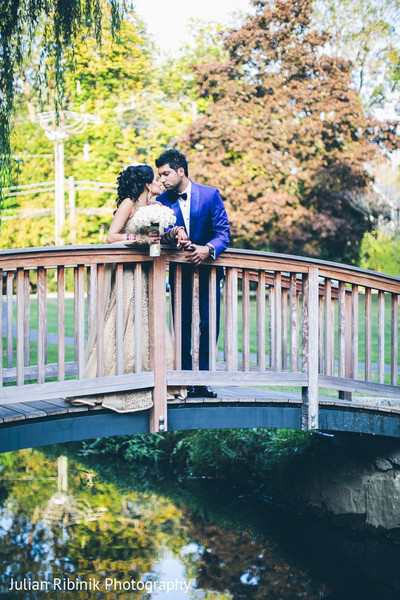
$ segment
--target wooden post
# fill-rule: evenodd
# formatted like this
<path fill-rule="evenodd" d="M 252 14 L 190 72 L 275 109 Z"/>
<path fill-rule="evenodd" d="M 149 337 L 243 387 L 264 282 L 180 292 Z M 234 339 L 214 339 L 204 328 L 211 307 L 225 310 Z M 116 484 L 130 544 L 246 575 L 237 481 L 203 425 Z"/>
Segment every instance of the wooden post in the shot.
<path fill-rule="evenodd" d="M 150 422 L 150 432 L 167 431 L 167 396 L 166 373 L 166 354 L 165 350 L 166 342 L 166 302 L 165 285 L 166 263 L 166 255 L 162 254 L 158 257 L 154 257 L 152 265 L 149 272 L 149 310 L 150 332 L 150 367 L 154 372 L 153 407 L 151 411 Z"/>
<path fill-rule="evenodd" d="M 308 275 L 304 276 L 303 285 L 303 370 L 308 373 L 308 387 L 302 389 L 303 406 L 302 419 L 302 429 L 318 429 L 318 322 L 318 267 L 310 267 Z"/>
<path fill-rule="evenodd" d="M 266 315 L 265 302 L 266 298 L 265 285 L 265 270 L 260 270 L 259 275 L 257 289 L 257 356 L 258 370 L 262 372 L 265 371 L 266 333 L 265 329 L 266 325 Z"/>
<path fill-rule="evenodd" d="M 6 284 L 7 302 L 7 368 L 13 367 L 13 281 L 14 275 L 12 271 L 8 271 L 7 274 Z"/>
<path fill-rule="evenodd" d="M 45 379 L 46 348 L 47 344 L 47 282 L 46 271 L 44 267 L 38 267 L 37 309 L 38 331 L 37 359 L 38 363 L 38 383 L 44 383 Z"/>
<path fill-rule="evenodd" d="M 199 363 L 200 341 L 200 319 L 199 296 L 199 269 L 194 267 L 192 277 L 192 371 L 199 371 Z"/>
<path fill-rule="evenodd" d="M 175 265 L 174 284 L 174 361 L 176 370 L 181 370 L 182 360 L 182 284 L 182 267 L 179 263 Z"/>
<path fill-rule="evenodd" d="M 358 340 L 359 335 L 358 320 L 359 313 L 358 309 L 359 305 L 359 300 L 358 285 L 352 285 L 352 325 L 351 329 L 352 333 L 352 364 L 351 377 L 358 380 L 358 351 L 359 347 Z"/>
<path fill-rule="evenodd" d="M 346 291 L 345 284 L 343 284 L 344 296 L 344 375 L 347 379 L 352 377 L 353 345 L 353 295 Z M 339 398 L 350 401 L 352 400 L 352 392 L 339 391 Z M 339 298 L 340 296 L 340 290 L 339 292 Z"/>
<path fill-rule="evenodd" d="M 398 368 L 398 306 L 398 295 L 394 293 L 392 295 L 391 326 L 391 385 L 397 385 L 398 376 L 397 372 Z"/>
<path fill-rule="evenodd" d="M 372 293 L 370 288 L 365 288 L 365 381 L 371 381 L 372 375 L 371 359 L 372 351 Z"/>
<path fill-rule="evenodd" d="M 330 279 L 326 278 L 325 283 L 325 375 L 334 375 L 334 339 L 332 317 L 332 284 Z"/>
<path fill-rule="evenodd" d="M 24 299 L 25 303 L 24 312 L 24 362 L 25 366 L 30 366 L 30 271 L 25 269 L 24 274 Z"/>
<path fill-rule="evenodd" d="M 124 360 L 123 337 L 123 330 L 124 326 L 123 319 L 123 264 L 117 264 L 115 270 L 116 301 L 116 371 L 116 375 L 122 375 L 124 372 Z M 137 321 L 135 321 L 135 333 L 136 331 Z"/>
<path fill-rule="evenodd" d="M 384 320 L 385 306 L 385 294 L 381 289 L 378 293 L 378 383 L 384 384 L 384 362 L 385 324 Z"/>
<path fill-rule="evenodd" d="M 288 363 L 288 302 L 288 290 L 283 288 L 282 293 L 282 368 L 287 371 Z"/>
<path fill-rule="evenodd" d="M 142 321 L 142 264 L 138 262 L 135 266 L 134 275 L 135 297 L 135 308 L 134 306 L 135 314 L 135 372 L 138 373 L 142 372 L 143 365 L 142 356 L 142 348 L 143 344 L 142 337 L 142 329 L 141 325 Z M 122 287 L 121 292 L 122 294 Z"/>
<path fill-rule="evenodd" d="M 274 356 L 273 369 L 278 372 L 282 370 L 282 278 L 280 272 L 276 272 L 274 276 L 275 301 L 274 306 L 274 312 L 275 316 L 274 321 Z"/>
<path fill-rule="evenodd" d="M 104 376 L 104 367 L 105 363 L 104 350 L 104 311 L 105 307 L 104 290 L 104 264 L 98 264 L 97 267 L 97 377 L 101 377 Z"/>
<path fill-rule="evenodd" d="M 1 335 L 0 336 L 0 358 L 1 356 L 0 365 L 0 387 L 4 386 L 3 385 L 3 271 L 4 270 L 0 269 L 0 331 Z"/>
<path fill-rule="evenodd" d="M 297 289 L 297 280 L 296 273 L 291 273 L 290 278 L 290 369 L 292 373 L 298 371 L 299 365 L 299 305 Z"/>
<path fill-rule="evenodd" d="M 209 275 L 209 371 L 216 371 L 217 353 L 217 343 L 216 339 L 217 319 L 217 290 L 216 267 L 211 267 Z"/>
<path fill-rule="evenodd" d="M 24 295 L 25 288 L 24 287 L 24 272 L 23 268 L 18 268 L 17 271 L 17 341 L 16 350 L 17 384 L 19 386 L 24 385 L 24 310 L 25 306 Z"/>
<path fill-rule="evenodd" d="M 249 371 L 250 367 L 250 275 L 248 269 L 244 269 L 242 277 L 242 371 Z"/>
<path fill-rule="evenodd" d="M 59 266 L 57 270 L 57 310 L 58 314 L 57 318 L 58 340 L 58 381 L 63 381 L 65 378 L 65 270 L 64 266 Z"/>

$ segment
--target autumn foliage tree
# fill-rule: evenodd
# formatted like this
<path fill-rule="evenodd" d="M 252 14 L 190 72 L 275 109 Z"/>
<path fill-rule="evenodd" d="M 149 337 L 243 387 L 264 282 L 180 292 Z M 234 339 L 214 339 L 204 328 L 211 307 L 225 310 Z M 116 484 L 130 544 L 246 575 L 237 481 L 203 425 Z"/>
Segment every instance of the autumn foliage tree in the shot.
<path fill-rule="evenodd" d="M 330 56 L 327 49 L 328 34 L 311 27 L 312 0 L 253 0 L 255 11 L 242 26 L 227 33 L 223 39 L 227 58 L 196 67 L 199 96 L 212 100 L 205 114 L 195 121 L 178 144 L 190 156 L 191 174 L 197 181 L 218 186 L 225 198 L 235 245 L 242 247 L 300 254 L 347 262 L 357 261 L 359 245 L 365 232 L 372 229 L 377 218 L 384 210 L 372 187 L 366 164 L 377 158 L 382 147 L 391 148 L 396 136 L 394 124 L 382 124 L 364 114 L 360 100 L 351 80 L 351 63 L 340 58 Z"/>

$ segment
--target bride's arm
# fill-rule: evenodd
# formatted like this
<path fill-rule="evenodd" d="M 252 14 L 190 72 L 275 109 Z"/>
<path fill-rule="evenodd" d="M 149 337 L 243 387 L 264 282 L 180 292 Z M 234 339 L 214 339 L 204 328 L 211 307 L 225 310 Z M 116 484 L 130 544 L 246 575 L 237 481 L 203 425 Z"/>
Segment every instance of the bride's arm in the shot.
<path fill-rule="evenodd" d="M 149 232 L 149 235 L 141 234 L 137 234 L 121 233 L 122 230 L 126 222 L 132 214 L 133 202 L 130 198 L 125 198 L 119 206 L 110 225 L 106 240 L 108 244 L 119 242 L 130 242 L 139 245 L 150 244 L 160 238 L 158 232 L 154 231 Z"/>
<path fill-rule="evenodd" d="M 112 243 L 126 241 L 126 234 L 122 234 L 121 231 L 127 220 L 132 212 L 133 206 L 133 201 L 129 198 L 125 198 L 122 202 L 117 209 L 110 225 L 106 240 L 107 243 Z"/>

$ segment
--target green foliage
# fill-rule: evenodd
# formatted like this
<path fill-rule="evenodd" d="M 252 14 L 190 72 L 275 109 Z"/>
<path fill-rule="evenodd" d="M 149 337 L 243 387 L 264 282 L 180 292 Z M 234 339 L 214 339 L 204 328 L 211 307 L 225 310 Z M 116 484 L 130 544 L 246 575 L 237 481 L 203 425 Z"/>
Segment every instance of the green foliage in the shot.
<path fill-rule="evenodd" d="M 366 233 L 362 241 L 361 248 L 360 267 L 396 276 L 400 276 L 400 241 L 399 232 L 388 233 L 378 229 L 375 233 Z"/>
<path fill-rule="evenodd" d="M 121 24 L 118 40 L 113 39 L 110 27 L 103 24 L 102 45 L 98 47 L 96 38 L 90 29 L 84 27 L 72 46 L 65 50 L 64 95 L 61 117 L 65 108 L 76 113 L 86 113 L 100 117 L 102 123 L 94 125 L 89 124 L 84 131 L 71 134 L 64 143 L 66 181 L 72 175 L 76 181 L 97 181 L 115 183 L 117 176 L 127 165 L 136 162 L 154 163 L 155 157 L 170 144 L 171 138 L 181 134 L 193 119 L 194 107 L 192 99 L 186 95 L 189 86 L 178 75 L 180 65 L 176 65 L 174 77 L 166 76 L 162 68 L 153 64 L 154 50 L 143 25 L 134 12 L 127 11 L 125 20 Z M 22 185 L 54 179 L 53 143 L 46 137 L 38 122 L 38 113 L 42 105 L 31 74 L 41 57 L 33 52 L 24 61 L 21 67 L 25 87 L 17 98 L 18 116 L 15 120 L 12 142 L 13 158 L 10 185 Z M 81 185 L 76 192 L 76 219 L 72 223 L 67 217 L 62 235 L 64 243 L 103 243 L 115 206 L 115 194 L 108 192 L 96 193 Z M 54 237 L 54 217 L 43 215 L 35 219 L 23 219 L 24 227 L 19 227 L 20 220 L 3 221 L 1 248 L 52 244 Z M 21 211 L 28 213 L 34 209 L 54 209 L 54 195 L 41 193 L 7 198 L 4 204 L 4 215 L 9 216 Z M 42 83 L 46 89 L 51 89 L 51 78 Z M 91 215 L 87 209 L 95 209 Z"/>
<path fill-rule="evenodd" d="M 2 100 L 0 104 L 0 189 L 7 181 L 10 150 L 10 123 L 16 95 L 22 83 L 26 83 L 26 77 L 18 75 L 23 62 L 33 49 L 40 48 L 38 64 L 40 68 L 30 72 L 29 76 L 38 90 L 44 79 L 52 80 L 52 85 L 46 88 L 47 94 L 47 101 L 51 100 L 57 110 L 62 107 L 64 93 L 65 53 L 76 41 L 83 28 L 92 31 L 98 43 L 100 42 L 104 14 L 110 15 L 112 33 L 119 27 L 125 4 L 109 0 L 60 0 L 55 4 L 47 0 L 5 0 L 0 7 L 0 37 L 1 41 L 0 60 L 0 79 L 2 83 Z M 103 10 L 106 5 L 110 10 Z"/>
<path fill-rule="evenodd" d="M 398 29 L 400 25 L 400 2 L 396 0 L 314 0 L 314 21 L 317 27 L 322 23 L 324 27 L 330 34 L 329 46 L 333 55 L 352 60 L 353 77 L 363 103 L 369 109 L 374 106 L 380 106 L 390 99 L 399 89 L 398 72 L 400 61 L 400 49 L 398 43 Z"/>
<path fill-rule="evenodd" d="M 190 476 L 200 478 L 213 478 L 221 481 L 228 480 L 243 484 L 252 481 L 264 481 L 272 470 L 287 463 L 295 463 L 295 458 L 305 452 L 309 446 L 312 438 L 311 433 L 294 430 L 244 429 L 231 429 L 227 430 L 201 430 L 189 432 L 170 432 L 163 434 L 145 434 L 98 439 L 93 442 L 83 442 L 81 452 L 85 456 L 94 456 L 115 454 L 120 458 L 127 461 L 132 469 L 138 469 L 143 476 L 150 472 L 161 478 L 168 477 L 172 474 L 178 478 Z"/>
<path fill-rule="evenodd" d="M 363 114 L 361 102 L 352 82 L 350 63 L 327 52 L 328 34 L 315 29 L 312 24 L 312 2 L 292 0 L 267 2 L 254 1 L 256 14 L 224 36 L 224 49 L 229 59 L 199 65 L 196 70 L 200 97 L 213 98 L 205 113 L 194 122 L 178 145 L 190 154 L 193 175 L 198 181 L 219 187 L 224 195 L 235 244 L 240 247 L 306 255 L 352 263 L 357 260 L 361 240 L 365 232 L 372 229 L 383 209 L 377 194 L 372 191 L 365 163 L 374 159 L 383 145 L 392 150 L 397 139 L 395 124 L 380 124 Z"/>

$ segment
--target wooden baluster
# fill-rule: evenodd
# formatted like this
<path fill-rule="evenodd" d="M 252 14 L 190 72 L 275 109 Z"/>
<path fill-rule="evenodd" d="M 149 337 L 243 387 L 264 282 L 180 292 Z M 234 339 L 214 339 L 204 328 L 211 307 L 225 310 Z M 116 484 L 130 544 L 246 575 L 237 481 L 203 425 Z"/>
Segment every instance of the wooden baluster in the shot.
<path fill-rule="evenodd" d="M 217 325 L 217 290 L 216 267 L 211 267 L 209 275 L 209 371 L 216 371 L 217 353 L 217 341 L 216 337 Z"/>
<path fill-rule="evenodd" d="M 199 371 L 199 359 L 200 337 L 200 320 L 199 297 L 199 273 L 198 268 L 193 268 L 192 287 L 192 371 Z"/>
<path fill-rule="evenodd" d="M 17 383 L 18 386 L 24 385 L 24 312 L 25 304 L 24 293 L 25 289 L 24 282 L 24 272 L 23 268 L 18 268 L 17 271 L 17 320 L 16 353 Z"/>
<path fill-rule="evenodd" d="M 352 353 L 351 366 L 352 364 L 351 373 L 351 377 L 358 380 L 358 347 L 359 329 L 358 325 L 359 313 L 359 298 L 358 285 L 352 285 L 352 325 L 351 332 L 352 338 L 351 343 Z"/>
<path fill-rule="evenodd" d="M 38 360 L 38 384 L 44 383 L 45 379 L 46 348 L 47 344 L 47 277 L 45 267 L 39 267 L 37 273 L 38 282 L 37 295 L 37 307 L 38 329 L 37 362 Z"/>
<path fill-rule="evenodd" d="M 0 389 L 3 385 L 3 271 L 4 270 L 0 269 Z"/>
<path fill-rule="evenodd" d="M 303 406 L 302 417 L 302 429 L 314 429 L 318 428 L 318 336 L 318 323 L 314 316 L 318 314 L 318 297 L 319 293 L 318 284 L 318 267 L 309 267 L 309 273 L 303 277 L 303 371 L 308 372 L 308 386 L 302 389 Z"/>
<path fill-rule="evenodd" d="M 334 358 L 333 353 L 334 343 L 334 339 L 331 314 L 332 312 L 332 285 L 330 279 L 326 279 L 325 282 L 325 375 L 333 375 Z"/>
<path fill-rule="evenodd" d="M 30 271 L 26 270 L 24 273 L 24 299 L 25 303 L 24 308 L 24 365 L 29 367 L 30 363 Z"/>
<path fill-rule="evenodd" d="M 78 290 L 77 288 L 78 296 L 77 304 L 78 310 L 78 338 L 77 342 L 78 344 L 77 351 L 78 373 L 78 379 L 81 379 L 85 377 L 85 288 L 84 284 L 85 274 L 85 269 L 83 265 L 78 265 L 77 269 L 78 271 Z"/>
<path fill-rule="evenodd" d="M 276 342 L 275 337 L 276 327 L 275 292 L 274 285 L 269 285 L 269 329 L 270 347 L 270 351 L 269 353 L 270 357 L 269 364 L 270 368 L 273 368 L 276 362 L 276 352 L 275 354 L 276 346 Z"/>
<path fill-rule="evenodd" d="M 296 273 L 291 273 L 290 278 L 290 370 L 296 373 L 299 369 L 299 299 L 297 291 L 297 280 Z"/>
<path fill-rule="evenodd" d="M 116 375 L 122 375 L 124 372 L 124 360 L 123 337 L 123 326 L 124 328 L 123 319 L 123 265 L 119 263 L 115 268 L 116 303 Z M 137 289 L 135 285 L 135 318 L 136 316 L 136 297 Z M 137 323 L 142 321 L 135 321 L 135 334 L 137 327 Z M 136 336 L 135 338 L 135 351 L 136 349 Z M 137 357 L 135 353 L 135 362 Z"/>
<path fill-rule="evenodd" d="M 150 422 L 150 431 L 153 432 L 167 430 L 167 416 L 166 355 L 165 347 L 166 321 L 166 303 L 165 284 L 166 262 L 165 253 L 158 257 L 154 257 L 153 261 L 149 274 L 149 293 L 150 343 L 150 358 L 151 368 L 154 372 L 153 407 L 151 411 Z"/>
<path fill-rule="evenodd" d="M 231 278 L 232 294 L 232 370 L 237 371 L 238 369 L 238 273 L 236 269 L 233 269 Z"/>
<path fill-rule="evenodd" d="M 324 362 L 323 352 L 324 344 L 324 301 L 323 296 L 319 294 L 318 301 L 318 328 L 319 334 L 318 341 L 319 339 L 318 358 L 318 367 L 319 373 L 323 374 Z"/>
<path fill-rule="evenodd" d="M 12 369 L 13 365 L 13 276 L 13 272 L 9 271 L 7 274 L 6 284 L 7 304 L 7 367 Z"/>
<path fill-rule="evenodd" d="M 288 291 L 286 288 L 282 290 L 282 366 L 284 370 L 287 370 L 288 364 L 288 311 Z"/>
<path fill-rule="evenodd" d="M 393 293 L 391 297 L 392 302 L 391 309 L 391 385 L 397 385 L 398 377 L 398 294 Z"/>
<path fill-rule="evenodd" d="M 225 283 L 225 353 L 227 369 L 229 371 L 233 371 L 237 370 L 238 360 L 237 333 L 237 271 L 233 268 L 227 268 Z"/>
<path fill-rule="evenodd" d="M 142 327 L 141 328 L 142 319 L 142 264 L 138 262 L 135 266 L 134 275 L 135 297 L 135 372 L 138 373 L 142 372 L 143 366 L 142 356 L 143 354 L 143 349 Z"/>
<path fill-rule="evenodd" d="M 371 381 L 372 375 L 371 357 L 372 349 L 372 294 L 370 288 L 365 288 L 365 381 Z"/>
<path fill-rule="evenodd" d="M 93 325 L 96 321 L 97 292 L 97 265 L 93 264 L 87 268 L 87 330 L 89 335 Z"/>
<path fill-rule="evenodd" d="M 338 310 L 338 377 L 345 377 L 345 343 L 346 325 L 346 321 L 345 314 L 346 316 L 345 305 L 345 297 L 346 293 L 345 288 L 345 282 L 339 282 Z"/>
<path fill-rule="evenodd" d="M 274 337 L 275 347 L 274 354 L 275 360 L 273 364 L 274 371 L 281 371 L 282 367 L 282 290 L 281 273 L 276 271 L 274 278 L 275 298 L 275 324 Z"/>
<path fill-rule="evenodd" d="M 104 353 L 104 301 L 104 264 L 98 264 L 97 267 L 97 377 L 101 377 L 104 376 L 104 366 L 105 362 Z"/>
<path fill-rule="evenodd" d="M 378 383 L 384 384 L 385 350 L 385 323 L 384 319 L 385 311 L 385 294 L 383 291 L 379 291 L 378 294 Z"/>
<path fill-rule="evenodd" d="M 242 278 L 242 371 L 250 371 L 250 275 L 248 270 L 244 268 Z"/>
<path fill-rule="evenodd" d="M 175 370 L 181 370 L 182 366 L 182 267 L 179 263 L 175 265 L 174 282 L 174 354 Z"/>
<path fill-rule="evenodd" d="M 344 346 L 345 346 L 344 350 L 345 358 L 344 375 L 346 378 L 350 378 L 352 374 L 352 361 L 353 357 L 352 350 L 352 329 L 353 331 L 352 314 L 353 310 L 352 305 L 352 295 L 344 288 L 344 304 L 345 308 L 344 325 L 344 340 L 345 338 Z M 339 398 L 351 401 L 352 399 L 352 393 L 347 391 L 339 391 Z"/>
<path fill-rule="evenodd" d="M 74 360 L 77 361 L 78 359 L 78 331 L 79 325 L 78 314 L 79 310 L 78 303 L 78 271 L 77 267 L 74 267 Z"/>
<path fill-rule="evenodd" d="M 58 381 L 65 381 L 65 270 L 64 266 L 58 266 L 57 271 L 57 313 L 58 311 L 57 320 L 58 346 Z"/>
<path fill-rule="evenodd" d="M 266 299 L 265 280 L 265 270 L 261 270 L 259 273 L 257 289 L 257 362 L 259 371 L 263 372 L 265 371 L 266 335 L 266 310 L 265 303 Z"/>

